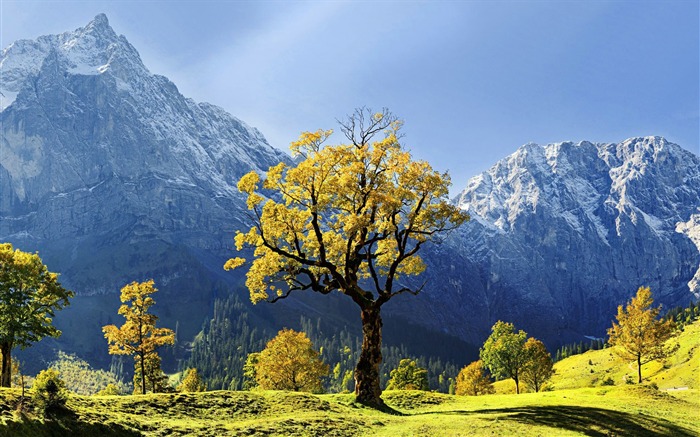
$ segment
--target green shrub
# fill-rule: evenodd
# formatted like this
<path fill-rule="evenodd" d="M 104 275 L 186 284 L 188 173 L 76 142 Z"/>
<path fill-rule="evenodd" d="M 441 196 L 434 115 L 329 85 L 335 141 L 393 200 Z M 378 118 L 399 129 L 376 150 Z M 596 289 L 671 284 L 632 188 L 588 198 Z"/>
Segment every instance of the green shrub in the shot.
<path fill-rule="evenodd" d="M 32 387 L 32 399 L 39 410 L 45 413 L 50 411 L 57 410 L 65 406 L 67 396 L 67 392 L 65 386 L 65 382 L 59 377 L 59 373 L 54 369 L 47 369 L 41 371 L 37 376 Z"/>
<path fill-rule="evenodd" d="M 96 395 L 101 396 L 115 396 L 120 395 L 122 394 L 119 388 L 116 384 L 110 383 L 105 387 L 105 388 L 96 393 Z"/>
<path fill-rule="evenodd" d="M 607 377 L 607 378 L 603 380 L 601 384 L 604 386 L 611 386 L 615 385 L 614 381 L 611 377 Z"/>

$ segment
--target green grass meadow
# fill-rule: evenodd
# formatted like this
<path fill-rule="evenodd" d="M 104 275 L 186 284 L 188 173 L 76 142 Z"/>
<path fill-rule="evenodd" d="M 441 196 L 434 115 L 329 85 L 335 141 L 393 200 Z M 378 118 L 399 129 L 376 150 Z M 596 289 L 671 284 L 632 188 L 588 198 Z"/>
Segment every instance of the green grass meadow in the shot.
<path fill-rule="evenodd" d="M 276 391 L 255 391 L 247 392 L 217 391 L 198 393 L 153 394 L 138 396 L 86 396 L 70 395 L 65 409 L 44 417 L 34 413 L 31 406 L 20 412 L 15 408 L 20 394 L 19 389 L 0 389 L 0 436 L 219 436 L 232 435 L 255 436 L 569 436 L 652 436 L 687 437 L 700 435 L 700 392 L 699 369 L 700 321 L 686 328 L 677 339 L 681 346 L 674 356 L 662 363 L 653 363 L 644 367 L 645 384 L 625 384 L 625 375 L 636 376 L 636 368 L 623 361 L 610 349 L 591 351 L 558 362 L 547 391 L 514 395 L 512 381 L 498 381 L 496 394 L 474 397 L 415 391 L 385 391 L 383 398 L 392 411 L 382 412 L 357 404 L 351 394 L 317 395 Z M 603 384 L 609 377 L 615 385 Z"/>

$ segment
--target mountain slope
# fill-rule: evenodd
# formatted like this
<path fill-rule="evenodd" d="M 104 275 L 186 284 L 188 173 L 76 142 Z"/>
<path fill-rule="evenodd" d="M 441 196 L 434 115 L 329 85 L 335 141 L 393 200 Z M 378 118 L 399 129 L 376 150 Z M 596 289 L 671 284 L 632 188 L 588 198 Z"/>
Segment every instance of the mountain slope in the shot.
<path fill-rule="evenodd" d="M 78 292 L 73 315 L 92 319 L 87 312 L 94 310 L 94 302 L 80 309 L 87 296 L 115 293 L 128 281 L 154 278 L 162 292 L 158 301 L 168 323 L 180 321 L 184 337 L 193 337 L 207 314 L 215 293 L 227 293 L 232 284 L 240 284 L 240 277 L 222 272 L 223 261 L 231 254 L 233 232 L 245 218 L 246 205 L 236 188 L 237 178 L 251 170 L 262 171 L 281 161 L 289 161 L 289 156 L 270 146 L 261 133 L 217 107 L 185 98 L 167 78 L 150 73 L 126 38 L 115 34 L 104 15 L 98 15 L 90 24 L 75 31 L 15 42 L 3 51 L 0 58 L 2 99 L 0 157 L 0 241 L 11 241 L 24 250 L 37 250 L 52 270 L 60 272 L 63 285 Z M 101 337 L 99 326 L 90 326 L 95 338 L 81 353 L 96 351 Z M 115 306 L 101 309 L 100 314 L 116 313 L 117 301 L 96 297 L 102 304 Z"/>
<path fill-rule="evenodd" d="M 231 253 L 233 231 L 245 228 L 247 209 L 235 186 L 238 177 L 251 170 L 261 171 L 290 157 L 270 146 L 260 132 L 215 106 L 186 99 L 168 79 L 151 73 L 143 64 L 135 48 L 113 31 L 104 15 L 98 15 L 89 25 L 71 32 L 14 42 L 0 56 L 0 241 L 11 241 L 24 250 L 38 250 L 51 270 L 61 272 L 63 284 L 80 295 L 56 320 L 66 334 L 57 345 L 94 362 L 107 359 L 100 326 L 117 322 L 118 289 L 129 281 L 154 278 L 160 290 L 157 307 L 165 326 L 178 327 L 181 340 L 190 341 L 209 317 L 215 298 L 244 292 L 241 273 L 225 273 L 221 267 Z M 472 180 L 455 201 L 474 218 L 440 245 L 427 247 L 423 255 L 430 267 L 414 284 L 426 284 L 420 296 L 399 296 L 385 307 L 387 318 L 392 316 L 481 345 L 496 319 L 512 321 L 551 346 L 581 339 L 585 335 L 602 336 L 618 305 L 627 300 L 640 285 L 650 285 L 656 299 L 665 305 L 685 304 L 700 289 L 700 158 L 659 137 L 633 138 L 618 144 L 560 143 L 541 147 L 530 143 Z M 313 319 L 322 315 L 338 327 L 358 322 L 354 308 L 341 296 L 296 296 L 272 306 L 258 305 L 255 317 L 271 329 L 298 324 L 300 312 Z"/>
<path fill-rule="evenodd" d="M 468 295 L 468 299 L 482 299 L 469 305 L 478 305 L 488 314 L 491 323 L 498 319 L 511 320 L 532 333 L 555 343 L 592 335 L 602 337 L 618 305 L 628 300 L 640 285 L 650 286 L 656 300 L 666 306 L 686 305 L 700 290 L 692 279 L 700 267 L 700 255 L 697 244 L 697 215 L 700 210 L 700 158 L 662 137 L 631 138 L 618 144 L 562 143 L 541 146 L 528 144 L 480 175 L 471 179 L 467 187 L 454 201 L 474 218 L 449 240 L 449 244 L 467 258 L 465 266 L 478 271 L 480 296 Z"/>

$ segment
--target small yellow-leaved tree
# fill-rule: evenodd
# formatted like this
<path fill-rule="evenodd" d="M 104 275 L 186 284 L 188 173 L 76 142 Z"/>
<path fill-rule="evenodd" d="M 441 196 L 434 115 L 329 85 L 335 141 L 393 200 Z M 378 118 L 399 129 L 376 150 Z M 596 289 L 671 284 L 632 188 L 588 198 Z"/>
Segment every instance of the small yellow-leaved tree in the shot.
<path fill-rule="evenodd" d="M 678 345 L 667 347 L 666 342 L 675 335 L 675 323 L 671 320 L 663 321 L 658 319 L 660 307 L 652 308 L 653 301 L 649 287 L 640 287 L 635 295 L 624 309 L 622 305 L 618 306 L 617 321 L 608 331 L 610 345 L 615 346 L 615 351 L 622 357 L 630 361 L 636 361 L 638 370 L 638 383 L 642 384 L 642 365 L 655 360 L 666 358 L 678 349 Z"/>
<path fill-rule="evenodd" d="M 303 391 L 318 393 L 322 392 L 322 378 L 329 374 L 329 366 L 322 361 L 318 353 L 313 347 L 312 343 L 305 333 L 283 328 L 277 336 L 268 342 L 265 349 L 259 353 L 255 367 L 255 377 L 258 384 L 263 389 Z"/>
<path fill-rule="evenodd" d="M 489 375 L 480 359 L 462 368 L 457 376 L 455 392 L 456 395 L 463 395 L 474 396 L 494 393 L 495 391 Z"/>
<path fill-rule="evenodd" d="M 294 167 L 281 164 L 270 168 L 264 181 L 254 171 L 240 178 L 238 189 L 247 195 L 248 208 L 252 211 L 253 226 L 246 232 L 239 232 L 235 239 L 238 251 L 247 246 L 254 248 L 254 259 L 248 271 L 246 284 L 253 302 L 286 298 L 293 292 L 306 290 L 323 294 L 339 291 L 359 306 L 362 322 L 363 342 L 355 373 L 355 395 L 359 402 L 382 407 L 379 371 L 381 360 L 381 307 L 393 297 L 403 293 L 417 293 L 420 289 L 399 282 L 400 277 L 420 274 L 426 267 L 417 252 L 426 244 L 469 219 L 468 215 L 448 202 L 449 175 L 433 170 L 427 162 L 415 161 L 399 142 L 402 123 L 387 110 L 376 114 L 361 108 L 339 125 L 348 143 L 323 147 L 332 131 L 305 132 L 291 146 L 293 154 L 300 159 Z M 225 264 L 227 270 L 242 266 L 246 260 L 237 256 Z M 269 197 L 264 197 L 260 190 L 267 190 Z"/>
<path fill-rule="evenodd" d="M 121 288 L 121 305 L 118 312 L 126 318 L 125 323 L 120 327 L 109 325 L 103 327 L 104 335 L 109 344 L 109 353 L 119 355 L 133 355 L 135 360 L 135 373 L 142 375 L 148 375 L 155 372 L 147 372 L 146 364 L 153 355 L 157 355 L 157 348 L 166 344 L 173 345 L 175 339 L 174 332 L 166 328 L 156 328 L 157 317 L 147 311 L 155 302 L 151 295 L 157 291 L 152 280 L 140 283 L 133 282 Z M 140 377 L 142 395 L 146 393 L 146 377 Z"/>

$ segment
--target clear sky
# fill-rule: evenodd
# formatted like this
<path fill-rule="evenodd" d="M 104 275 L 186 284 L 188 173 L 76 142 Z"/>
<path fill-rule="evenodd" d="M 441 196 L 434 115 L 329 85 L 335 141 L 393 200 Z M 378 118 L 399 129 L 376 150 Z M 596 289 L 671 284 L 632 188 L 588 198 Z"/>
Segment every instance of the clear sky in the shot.
<path fill-rule="evenodd" d="M 360 106 L 387 107 L 405 121 L 405 144 L 417 158 L 428 160 L 435 168 L 451 172 L 454 195 L 474 176 L 527 142 L 545 143 L 563 141 L 617 142 L 633 136 L 660 135 L 700 155 L 700 1 L 304 1 L 87 1 L 0 0 L 0 46 L 5 47 L 15 40 L 66 31 L 86 25 L 97 13 L 106 13 L 113 28 L 136 47 L 150 71 L 169 77 L 185 96 L 216 104 L 263 132 L 272 145 L 285 150 L 301 131 L 337 127 L 335 121 Z"/>

